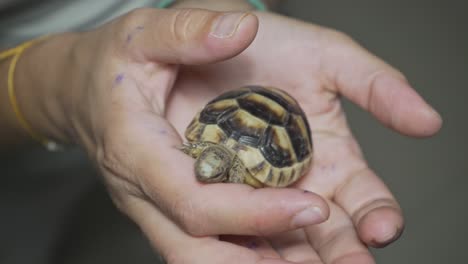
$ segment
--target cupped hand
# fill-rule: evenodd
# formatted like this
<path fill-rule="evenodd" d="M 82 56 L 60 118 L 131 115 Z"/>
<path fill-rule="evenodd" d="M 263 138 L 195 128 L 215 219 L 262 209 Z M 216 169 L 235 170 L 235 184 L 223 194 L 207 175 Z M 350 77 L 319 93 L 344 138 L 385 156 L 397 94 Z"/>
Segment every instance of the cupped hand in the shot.
<path fill-rule="evenodd" d="M 229 16 L 241 24 L 228 28 L 226 20 L 218 21 L 220 14 L 201 10 L 137 10 L 95 31 L 84 34 L 80 48 L 93 50 L 93 68 L 85 72 L 86 88 L 71 104 L 78 114 L 72 120 L 73 134 L 97 162 L 117 206 L 137 223 L 170 263 L 285 263 L 292 262 L 315 263 L 373 263 L 366 246 L 382 246 L 396 239 L 403 228 L 403 220 L 398 204 L 385 186 L 367 165 L 346 123 L 338 95 L 345 96 L 371 112 L 386 125 L 400 132 L 414 136 L 429 136 L 440 128 L 441 119 L 411 88 L 400 73 L 365 51 L 343 34 L 295 20 L 267 13 L 258 14 L 260 25 L 256 37 L 257 19 L 252 15 Z M 272 85 L 284 89 L 297 98 L 309 118 L 314 144 L 314 158 L 311 171 L 291 188 L 254 190 L 248 186 L 232 184 L 199 184 L 193 174 L 193 160 L 178 150 L 185 128 L 198 110 L 208 101 L 222 92 L 246 84 Z M 325 223 L 315 226 L 330 215 Z M 315 192 L 326 198 L 326 203 Z"/>
<path fill-rule="evenodd" d="M 396 240 L 402 232 L 404 225 L 401 209 L 389 190 L 367 164 L 356 141 L 349 129 L 339 96 L 344 96 L 371 113 L 386 126 L 406 135 L 418 137 L 430 136 L 438 131 L 441 125 L 441 118 L 409 85 L 403 74 L 363 49 L 350 38 L 339 32 L 277 15 L 266 13 L 257 13 L 260 22 L 258 34 L 252 44 L 241 54 L 225 62 L 202 66 L 182 66 L 176 83 L 168 100 L 167 117 L 181 135 L 196 109 L 200 109 L 209 100 L 221 92 L 247 84 L 255 84 L 276 86 L 286 90 L 297 99 L 309 118 L 314 145 L 314 157 L 311 171 L 292 187 L 316 192 L 327 199 L 330 207 L 330 219 L 322 224 L 309 226 L 303 229 L 262 238 L 228 238 L 245 245 L 259 244 L 258 249 L 267 256 L 274 256 L 288 261 L 304 263 L 374 263 L 367 246 L 382 247 Z"/>

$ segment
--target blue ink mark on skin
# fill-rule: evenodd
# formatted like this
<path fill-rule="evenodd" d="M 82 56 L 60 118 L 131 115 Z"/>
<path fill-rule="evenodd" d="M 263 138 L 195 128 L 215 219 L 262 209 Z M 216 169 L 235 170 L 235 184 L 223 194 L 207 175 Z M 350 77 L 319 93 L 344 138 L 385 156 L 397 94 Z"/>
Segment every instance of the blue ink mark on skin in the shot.
<path fill-rule="evenodd" d="M 164 135 L 168 134 L 166 133 L 168 132 L 164 129 L 160 129 L 162 130 L 159 130 L 159 134 Z"/>
<path fill-rule="evenodd" d="M 144 26 L 139 26 L 137 27 L 131 32 L 127 35 L 127 41 L 126 39 L 127 44 L 129 44 L 135 35 L 137 33 L 143 30 L 144 28 Z"/>
<path fill-rule="evenodd" d="M 123 73 L 121 73 L 117 75 L 114 81 L 114 85 L 113 85 L 114 87 L 120 85 L 124 79 L 124 77 L 125 77 Z"/>
<path fill-rule="evenodd" d="M 331 174 L 335 173 L 337 169 L 337 165 L 334 163 L 327 165 L 322 165 L 318 168 L 324 173 Z"/>
<path fill-rule="evenodd" d="M 259 247 L 258 243 L 255 242 L 255 241 L 251 241 L 247 243 L 247 248 L 252 249 L 257 249 Z"/>

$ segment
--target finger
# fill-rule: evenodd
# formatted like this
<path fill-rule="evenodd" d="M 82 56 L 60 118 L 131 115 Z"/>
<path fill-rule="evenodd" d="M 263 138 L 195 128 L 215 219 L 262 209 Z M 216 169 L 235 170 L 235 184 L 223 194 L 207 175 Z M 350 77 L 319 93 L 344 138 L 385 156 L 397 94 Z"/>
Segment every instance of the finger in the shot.
<path fill-rule="evenodd" d="M 338 206 L 331 204 L 330 207 L 330 219 L 324 223 L 306 228 L 308 239 L 312 246 L 318 253 L 324 263 L 342 264 L 346 263 L 373 264 L 375 262 L 372 256 L 364 244 L 360 241 L 358 236 L 355 231 L 354 227 L 348 216 Z"/>
<path fill-rule="evenodd" d="M 276 249 L 283 259 L 296 263 L 313 264 L 319 264 L 323 263 L 314 248 L 310 244 L 304 230 L 303 229 L 299 229 L 293 231 L 287 232 L 270 237 L 269 240 L 275 249 Z"/>
<path fill-rule="evenodd" d="M 401 235 L 404 225 L 402 212 L 397 202 L 391 193 L 382 181 L 368 168 L 366 167 L 352 172 L 343 185 L 338 188 L 335 194 L 335 202 L 340 206 L 351 216 L 360 238 L 367 244 L 374 247 L 383 247 L 396 240 Z"/>
<path fill-rule="evenodd" d="M 351 218 L 360 238 L 368 245 L 379 247 L 383 246 L 397 239 L 403 230 L 404 224 L 402 212 L 397 202 L 386 185 L 368 166 L 356 141 L 348 131 L 346 137 L 329 136 L 322 133 L 314 133 L 317 140 L 315 161 L 309 176 L 298 182 L 302 188 L 313 190 L 331 199 L 347 213 Z M 326 184 L 320 179 L 327 179 Z"/>
<path fill-rule="evenodd" d="M 424 101 L 410 85 L 402 74 L 395 69 L 371 54 L 344 35 L 334 33 L 329 36 L 336 41 L 327 48 L 323 57 L 323 62 L 325 70 L 336 85 L 339 92 L 374 115 L 379 120 L 387 126 L 406 135 L 423 137 L 432 135 L 438 131 L 443 123 L 440 116 L 429 104 Z"/>
<path fill-rule="evenodd" d="M 193 168 L 194 160 L 177 149 L 181 143 L 180 138 L 172 127 L 160 117 L 145 112 L 126 118 L 125 124 L 111 130 L 114 132 L 104 139 L 105 156 L 100 158 L 105 170 L 118 175 L 118 171 L 129 170 L 124 174 L 134 176 L 128 181 L 138 183 L 138 187 L 146 198 L 151 201 L 189 233 L 196 236 L 223 234 L 262 235 L 285 231 L 324 221 L 328 215 L 328 208 L 326 202 L 318 195 L 297 189 L 277 189 L 271 188 L 255 189 L 243 184 L 202 184 L 197 182 Z"/>
<path fill-rule="evenodd" d="M 120 35 L 121 43 L 138 58 L 155 60 L 161 62 L 176 64 L 201 64 L 219 61 L 235 56 L 246 48 L 253 40 L 256 34 L 258 26 L 258 21 L 255 15 L 248 13 L 236 12 L 224 13 L 198 9 L 138 9 L 125 16 L 121 21 L 122 34 Z"/>
<path fill-rule="evenodd" d="M 195 238 L 190 236 L 185 233 L 148 202 L 132 196 L 127 196 L 125 203 L 121 208 L 138 224 L 155 249 L 159 251 L 168 264 L 185 263 L 201 263 L 205 264 L 210 263 L 238 263 L 285 264 L 290 263 L 276 258 L 271 259 L 263 257 L 254 251 L 226 242 L 219 241 L 214 237 Z"/>

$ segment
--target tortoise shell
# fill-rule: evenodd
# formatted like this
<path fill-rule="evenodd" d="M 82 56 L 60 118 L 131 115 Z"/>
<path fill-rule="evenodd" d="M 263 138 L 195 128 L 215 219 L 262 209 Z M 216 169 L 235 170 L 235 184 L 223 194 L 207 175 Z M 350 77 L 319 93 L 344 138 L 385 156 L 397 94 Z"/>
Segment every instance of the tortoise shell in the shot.
<path fill-rule="evenodd" d="M 188 142 L 209 142 L 225 146 L 235 152 L 251 175 L 266 186 L 275 187 L 283 187 L 289 185 L 299 179 L 309 168 L 312 155 L 312 144 L 310 128 L 305 114 L 295 99 L 285 92 L 276 88 L 256 86 L 249 86 L 224 93 L 209 102 L 196 116 L 189 125 L 185 133 Z"/>

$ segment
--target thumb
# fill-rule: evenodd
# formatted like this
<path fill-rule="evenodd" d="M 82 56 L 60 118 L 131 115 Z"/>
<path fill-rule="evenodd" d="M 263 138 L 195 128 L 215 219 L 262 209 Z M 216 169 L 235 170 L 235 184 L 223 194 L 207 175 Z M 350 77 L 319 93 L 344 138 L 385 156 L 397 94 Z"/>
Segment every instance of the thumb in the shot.
<path fill-rule="evenodd" d="M 174 64 L 185 64 L 189 65 L 211 63 L 230 58 L 238 54 L 248 47 L 255 37 L 258 27 L 258 21 L 255 15 L 245 12 L 230 12 L 224 13 L 198 9 L 138 9 L 125 16 L 122 20 L 124 34 L 121 34 L 126 47 L 138 59 L 155 61 Z"/>

